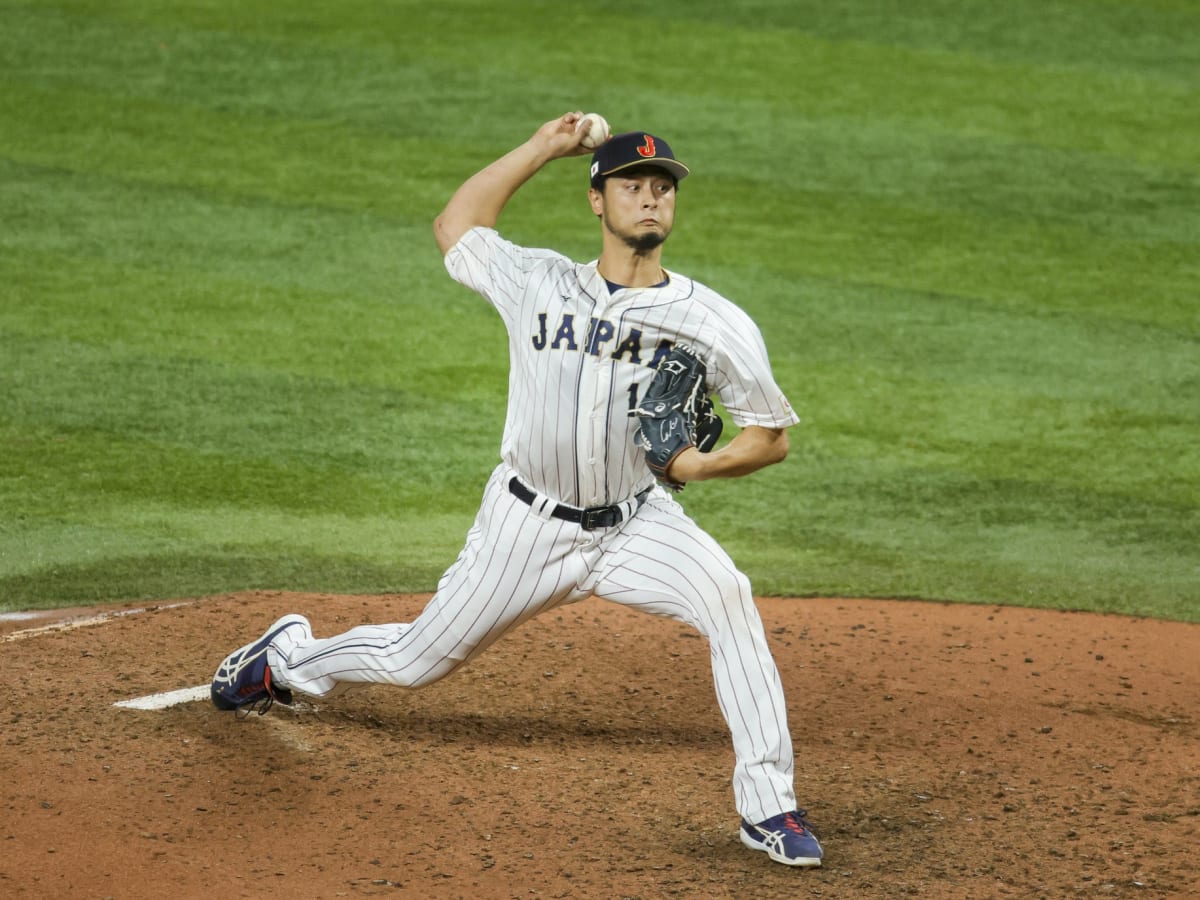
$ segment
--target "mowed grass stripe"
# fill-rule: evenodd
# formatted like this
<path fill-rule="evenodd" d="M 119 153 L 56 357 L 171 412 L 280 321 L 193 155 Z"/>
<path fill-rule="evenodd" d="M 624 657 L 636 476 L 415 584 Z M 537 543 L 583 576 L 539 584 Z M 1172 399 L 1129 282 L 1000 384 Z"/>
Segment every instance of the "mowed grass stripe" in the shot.
<path fill-rule="evenodd" d="M 730 35 L 745 37 L 784 30 L 824 40 L 831 45 L 860 45 L 897 47 L 913 51 L 952 53 L 983 62 L 1026 63 L 1038 68 L 1079 70 L 1101 77 L 1128 74 L 1190 83 L 1194 81 L 1195 36 L 1200 33 L 1200 11 L 1188 0 L 1156 0 L 1144 3 L 1128 3 L 1121 0 L 1017 0 L 999 5 L 989 0 L 920 0 L 894 5 L 867 2 L 831 4 L 813 0 L 744 0 L 735 6 L 715 0 L 656 5 L 652 13 L 666 19 L 685 13 Z"/>
<path fill-rule="evenodd" d="M 665 46 L 656 58 L 654 86 L 674 100 L 661 114 L 674 121 L 703 103 L 706 119 L 725 122 L 724 114 L 778 96 L 758 135 L 785 136 L 793 118 L 808 121 L 851 114 L 863 122 L 894 121 L 918 130 L 924 126 L 1010 141 L 1118 156 L 1193 171 L 1200 141 L 1190 125 L 1197 92 L 1193 36 L 1200 35 L 1200 14 L 1156 18 L 1152 9 L 1141 9 L 1136 31 L 1090 46 L 1086 29 L 1069 43 L 1095 54 L 1083 67 L 1071 67 L 1061 54 L 995 60 L 951 40 L 949 47 L 891 40 L 922 13 L 922 7 L 872 18 L 874 28 L 835 38 L 812 32 L 822 17 L 813 7 L 774 10 L 769 26 L 746 16 L 740 29 L 706 22 L 713 10 L 702 4 L 676 4 L 667 12 L 676 26 L 654 38 Z M 398 19 L 382 15 L 377 5 L 297 10 L 297 20 L 312 26 L 297 35 L 272 4 L 196 11 L 206 28 L 180 29 L 184 11 L 129 6 L 131 21 L 121 24 L 99 18 L 17 10 L 10 33 L 11 67 L 31 73 L 30 84 L 77 84 L 119 98 L 151 98 L 262 116 L 365 125 L 372 131 L 460 142 L 479 132 L 450 131 L 454 120 L 435 114 L 439 97 L 486 102 L 489 116 L 524 114 L 531 97 L 579 84 L 577 93 L 595 94 L 594 79 L 580 77 L 577 46 L 546 42 L 544 29 L 523 32 L 518 26 L 522 13 L 547 26 L 542 10 L 486 3 L 404 10 Z M 1010 4 L 984 18 L 1005 20 L 996 33 L 1032 37 L 1047 20 L 1043 3 L 1024 3 L 1027 21 Z M 601 19 L 589 23 L 589 34 L 637 49 L 638 39 L 623 22 Z M 638 66 L 612 66 L 604 72 L 605 91 L 648 87 Z M 1124 68 L 1116 66 L 1112 46 L 1129 47 L 1141 33 L 1162 44 L 1158 53 L 1137 53 Z M 740 123 L 736 118 L 718 133 L 697 129 L 690 145 L 722 147 Z M 930 4 L 923 9 L 949 29 L 966 20 Z M 710 69 L 718 46 L 721 79 L 694 77 Z M 52 61 L 75 51 L 79 62 L 68 68 Z M 519 70 L 528 94 L 523 99 L 511 78 Z M 19 40 L 24 29 L 47 37 L 37 41 Z M 759 140 L 760 153 L 773 153 L 778 143 Z M 548 21 L 572 21 L 579 13 L 562 12 Z M 453 40 L 435 39 L 452 22 Z M 460 96 L 467 84 L 475 84 L 478 95 Z M 156 15 L 163 24 L 156 28 L 145 23 Z M 802 114 L 779 116 L 781 108 Z"/>
<path fill-rule="evenodd" d="M 452 2 L 424 8 L 369 3 L 151 6 L 131 1 L 8 7 L 0 48 L 0 279 L 2 433 L 14 451 L 0 467 L 0 497 L 21 515 L 2 527 L 0 602 L 204 592 L 235 586 L 428 589 L 457 550 L 498 445 L 506 363 L 502 329 L 483 303 L 447 280 L 428 233 L 429 221 L 460 180 L 562 108 L 601 108 L 619 128 L 647 124 L 670 136 L 697 173 L 684 187 L 669 263 L 732 295 L 762 321 L 780 380 L 806 420 L 793 434 L 793 460 L 743 483 L 690 487 L 684 502 L 723 539 L 763 592 L 902 595 L 1114 609 L 1193 618 L 1200 497 L 1196 280 L 1197 131 L 1192 9 L 1085 2 L 995 7 L 924 2 L 889 17 L 865 2 L 831 12 L 812 3 L 756 5 L 734 24 L 724 5 L 661 3 L 645 30 L 574 7 Z M 512 238 L 590 258 L 597 236 L 583 201 L 585 160 L 547 170 L 514 199 L 503 225 Z M 582 27 L 656 68 L 581 65 L 577 42 L 554 38 Z"/>
<path fill-rule="evenodd" d="M 445 414 L 442 400 L 392 388 L 333 382 L 204 362 L 121 354 L 69 342 L 7 338 L 2 347 L 12 367 L 4 381 L 9 402 L 5 419 L 14 425 L 108 432 L 114 436 L 232 455 L 266 451 L 269 456 L 347 468 L 402 465 L 408 456 L 423 456 L 429 430 L 444 419 L 447 432 L 467 456 L 468 449 L 492 448 L 502 415 L 487 398 L 460 398 L 457 421 Z M 490 419 L 488 433 L 479 435 L 464 423 Z"/>

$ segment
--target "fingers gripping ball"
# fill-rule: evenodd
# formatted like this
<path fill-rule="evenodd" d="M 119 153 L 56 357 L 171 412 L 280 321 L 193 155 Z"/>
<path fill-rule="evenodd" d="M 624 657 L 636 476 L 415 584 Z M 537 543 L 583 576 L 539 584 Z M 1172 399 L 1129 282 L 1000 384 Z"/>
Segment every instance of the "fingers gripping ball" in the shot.
<path fill-rule="evenodd" d="M 644 451 L 647 463 L 661 483 L 673 490 L 683 490 L 684 484 L 668 477 L 667 471 L 676 457 L 687 448 L 695 446 L 702 452 L 708 452 L 716 443 L 722 430 L 722 420 L 715 414 L 712 402 L 707 396 L 706 371 L 703 361 L 688 347 L 678 345 L 663 359 L 642 400 L 631 413 L 641 420 L 634 437 L 635 444 Z"/>
<path fill-rule="evenodd" d="M 576 123 L 576 130 L 585 132 L 580 145 L 589 150 L 594 150 L 601 144 L 608 140 L 611 135 L 609 125 L 602 115 L 594 113 L 587 113 Z"/>

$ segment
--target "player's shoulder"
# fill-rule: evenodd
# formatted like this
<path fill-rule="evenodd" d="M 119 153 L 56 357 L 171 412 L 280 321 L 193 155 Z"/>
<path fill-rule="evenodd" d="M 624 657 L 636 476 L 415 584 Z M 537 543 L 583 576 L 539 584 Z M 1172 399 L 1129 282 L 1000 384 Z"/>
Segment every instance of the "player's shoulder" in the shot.
<path fill-rule="evenodd" d="M 678 293 L 679 298 L 704 307 L 716 314 L 730 321 L 753 324 L 749 314 L 735 302 L 710 286 L 693 278 L 668 270 L 671 285 Z"/>
<path fill-rule="evenodd" d="M 676 284 L 680 289 L 687 292 L 693 300 L 718 304 L 731 304 L 732 302 L 718 291 L 706 284 L 689 276 L 667 270 L 672 284 Z"/>
<path fill-rule="evenodd" d="M 552 266 L 574 266 L 574 262 L 559 252 L 548 248 L 535 248 L 527 247 L 504 237 L 494 228 L 486 226 L 476 226 L 465 233 L 451 250 L 470 251 L 472 247 L 478 248 L 487 247 L 492 256 L 500 255 L 515 260 L 522 260 L 528 265 L 542 264 Z"/>

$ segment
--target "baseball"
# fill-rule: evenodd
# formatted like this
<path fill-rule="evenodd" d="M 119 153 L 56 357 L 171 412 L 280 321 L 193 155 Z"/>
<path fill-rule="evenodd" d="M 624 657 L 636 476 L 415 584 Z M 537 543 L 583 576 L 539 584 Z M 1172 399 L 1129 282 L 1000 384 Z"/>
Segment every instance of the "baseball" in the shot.
<path fill-rule="evenodd" d="M 588 112 L 576 125 L 577 130 L 587 130 L 581 142 L 581 146 L 589 150 L 593 150 L 605 141 L 611 136 L 609 125 L 602 115 Z"/>

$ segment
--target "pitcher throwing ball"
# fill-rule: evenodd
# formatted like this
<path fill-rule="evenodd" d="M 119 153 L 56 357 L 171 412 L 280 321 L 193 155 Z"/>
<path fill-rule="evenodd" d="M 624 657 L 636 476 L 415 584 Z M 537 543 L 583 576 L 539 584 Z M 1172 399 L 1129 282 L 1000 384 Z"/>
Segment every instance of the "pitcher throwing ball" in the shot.
<path fill-rule="evenodd" d="M 599 145 L 592 156 L 588 200 L 600 223 L 599 259 L 580 264 L 550 250 L 518 247 L 494 230 L 504 206 L 523 184 L 554 160 L 586 154 L 578 112 L 545 123 L 525 142 L 462 183 L 433 225 L 450 277 L 482 295 L 497 310 L 507 329 L 511 367 L 500 463 L 492 473 L 464 547 L 423 612 L 411 623 L 360 626 L 334 637 L 315 639 L 306 617 L 290 614 L 222 661 L 212 684 L 212 700 L 219 709 L 264 712 L 274 702 L 289 703 L 294 691 L 323 698 L 363 683 L 417 688 L 445 677 L 529 618 L 591 595 L 686 623 L 708 638 L 718 703 L 730 730 L 736 758 L 732 785 L 743 844 L 789 866 L 819 866 L 823 852 L 794 796 L 792 747 L 781 683 L 747 579 L 717 542 L 688 517 L 672 494 L 691 481 L 744 476 L 785 459 L 788 427 L 799 421 L 773 377 L 761 332 L 741 309 L 706 286 L 662 266 L 662 250 L 674 224 L 679 183 L 690 173 L 663 138 L 641 131 L 616 135 Z M 712 412 L 709 394 L 716 393 L 739 431 L 724 447 L 713 449 L 721 422 Z"/>

